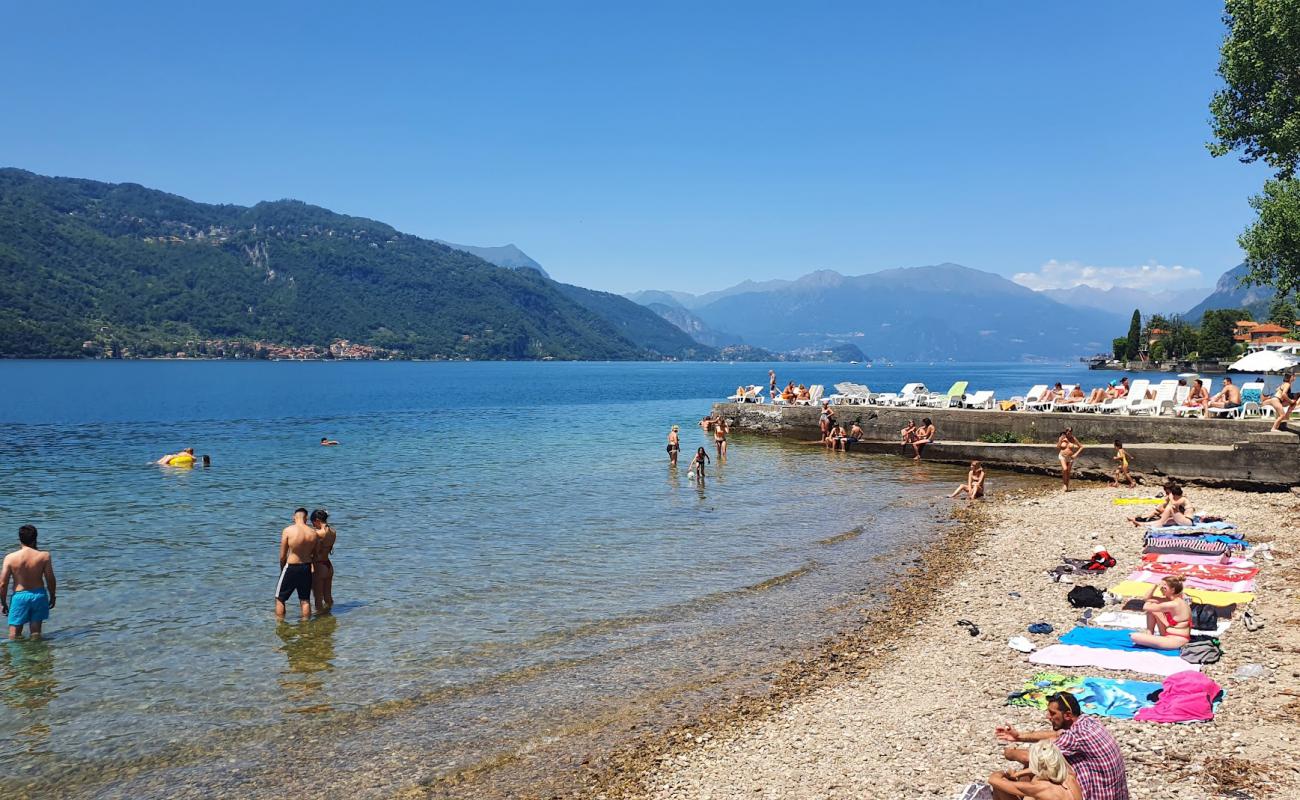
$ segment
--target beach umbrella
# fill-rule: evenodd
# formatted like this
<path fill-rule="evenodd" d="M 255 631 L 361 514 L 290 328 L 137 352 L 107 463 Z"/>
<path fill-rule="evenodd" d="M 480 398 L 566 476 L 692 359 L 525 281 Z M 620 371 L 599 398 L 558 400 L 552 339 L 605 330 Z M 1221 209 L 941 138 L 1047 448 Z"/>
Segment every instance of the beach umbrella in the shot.
<path fill-rule="evenodd" d="M 1259 350 L 1245 356 L 1232 364 L 1228 367 L 1229 371 L 1244 372 L 1276 373 L 1295 369 L 1300 362 L 1296 357 L 1269 350 Z"/>

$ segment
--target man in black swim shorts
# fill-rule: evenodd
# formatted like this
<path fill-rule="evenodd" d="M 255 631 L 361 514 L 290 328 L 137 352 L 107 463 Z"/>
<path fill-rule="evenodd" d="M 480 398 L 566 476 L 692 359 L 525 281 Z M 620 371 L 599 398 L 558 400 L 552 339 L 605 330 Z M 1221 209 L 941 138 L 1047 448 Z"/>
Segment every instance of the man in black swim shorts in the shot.
<path fill-rule="evenodd" d="M 310 616 L 310 594 L 312 586 L 312 567 L 318 540 L 317 532 L 307 523 L 308 511 L 304 508 L 298 508 L 294 513 L 294 523 L 283 529 L 279 552 L 280 576 L 276 591 L 276 618 L 283 621 L 286 611 L 285 603 L 296 590 L 300 603 L 301 616 L 305 619 Z"/>

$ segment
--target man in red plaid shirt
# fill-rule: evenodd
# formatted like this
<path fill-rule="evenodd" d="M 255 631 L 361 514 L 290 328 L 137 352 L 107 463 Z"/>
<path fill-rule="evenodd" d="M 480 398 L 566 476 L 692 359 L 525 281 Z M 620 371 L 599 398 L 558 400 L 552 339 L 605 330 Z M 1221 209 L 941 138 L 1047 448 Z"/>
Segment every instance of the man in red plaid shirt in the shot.
<path fill-rule="evenodd" d="M 1129 800 L 1126 772 L 1121 751 L 1117 742 L 1107 729 L 1092 716 L 1082 714 L 1078 700 L 1068 691 L 1049 696 L 1047 710 L 1051 731 L 1022 733 L 1010 726 L 998 727 L 996 734 L 1000 741 L 1011 743 L 1052 740 L 1071 766 L 1081 787 L 1084 800 Z M 1007 747 L 1004 753 L 1006 758 L 1027 765 L 1029 760 L 1027 749 Z M 995 790 L 994 795 L 999 800 L 1009 795 Z"/>

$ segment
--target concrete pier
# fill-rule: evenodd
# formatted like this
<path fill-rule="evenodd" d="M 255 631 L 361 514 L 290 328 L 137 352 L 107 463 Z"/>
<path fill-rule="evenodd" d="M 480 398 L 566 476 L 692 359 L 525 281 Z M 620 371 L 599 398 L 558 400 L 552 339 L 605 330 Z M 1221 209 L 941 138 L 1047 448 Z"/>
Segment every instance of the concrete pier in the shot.
<path fill-rule="evenodd" d="M 1133 473 L 1149 484 L 1168 478 L 1205 485 L 1279 491 L 1300 485 L 1300 436 L 1289 432 L 1269 433 L 1273 420 L 1259 418 L 1235 420 L 1057 413 L 1014 412 L 859 405 L 835 405 L 836 418 L 846 426 L 857 420 L 867 439 L 855 447 L 860 452 L 903 454 L 898 433 L 909 421 L 929 417 L 936 427 L 936 442 L 925 449 L 925 459 L 946 462 L 965 462 L 978 459 L 992 467 L 1047 474 L 1061 473 L 1054 442 L 1064 427 L 1071 427 L 1086 448 L 1075 464 L 1075 474 L 1084 478 L 1110 477 L 1115 468 L 1112 442 L 1121 440 L 1131 455 Z M 819 439 L 819 407 L 718 403 L 713 410 L 730 420 L 736 430 L 810 440 Z M 1015 438 L 1016 442 L 998 443 L 979 441 L 986 436 Z"/>

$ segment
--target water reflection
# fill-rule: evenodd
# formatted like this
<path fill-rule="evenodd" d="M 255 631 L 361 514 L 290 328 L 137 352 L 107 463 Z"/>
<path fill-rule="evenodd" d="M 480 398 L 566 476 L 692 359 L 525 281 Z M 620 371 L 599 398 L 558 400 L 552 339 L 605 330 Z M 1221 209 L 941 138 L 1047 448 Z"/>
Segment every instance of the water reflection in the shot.
<path fill-rule="evenodd" d="M 49 740 L 51 731 L 46 709 L 50 702 L 61 693 L 54 671 L 54 648 L 45 640 L 0 641 L 0 697 L 5 705 L 13 709 L 21 727 L 16 730 L 16 735 L 7 737 L 11 746 L 21 746 L 28 754 L 35 751 Z"/>
<path fill-rule="evenodd" d="M 292 704 L 287 710 L 293 713 L 311 713 L 327 711 L 331 708 L 326 698 L 319 697 L 325 687 L 327 675 L 334 670 L 335 649 L 334 636 L 338 626 L 338 620 L 332 613 L 297 622 L 280 622 L 275 632 L 282 642 L 281 650 L 285 653 L 288 669 L 282 673 L 279 683 Z"/>

